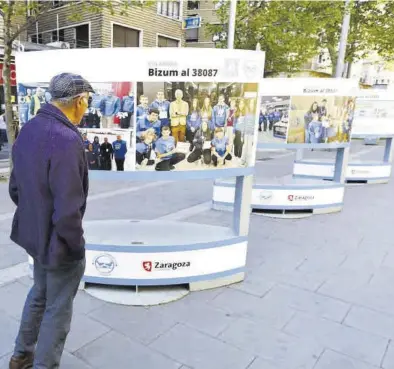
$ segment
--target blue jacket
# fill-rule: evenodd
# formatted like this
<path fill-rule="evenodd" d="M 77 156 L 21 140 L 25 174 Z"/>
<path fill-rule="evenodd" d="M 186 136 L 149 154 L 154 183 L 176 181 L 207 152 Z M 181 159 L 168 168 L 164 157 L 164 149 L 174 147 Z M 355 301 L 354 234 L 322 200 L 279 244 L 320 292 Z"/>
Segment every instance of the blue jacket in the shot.
<path fill-rule="evenodd" d="M 85 254 L 82 221 L 85 211 L 88 192 L 88 167 L 81 136 L 77 128 L 71 124 L 64 114 L 53 105 L 44 104 L 35 117 L 23 126 L 13 147 L 12 152 L 14 166 L 9 183 L 9 195 L 17 207 L 12 224 L 11 239 L 26 250 L 28 254 L 42 264 L 55 267 L 67 262 L 82 259 Z"/>
<path fill-rule="evenodd" d="M 195 128 L 196 131 L 200 128 L 201 124 L 201 117 L 199 113 L 195 111 L 191 112 L 190 113 L 187 117 L 187 129 L 190 130 L 191 128 Z"/>
<path fill-rule="evenodd" d="M 150 128 L 154 128 L 155 132 L 158 138 L 161 134 L 161 121 L 159 120 L 153 123 L 149 121 L 150 120 L 146 117 L 143 119 L 139 119 L 137 122 L 137 126 L 136 130 L 137 132 L 137 136 L 140 137 L 142 132 L 143 132 Z"/>
<path fill-rule="evenodd" d="M 114 155 L 115 159 L 125 159 L 125 158 L 127 151 L 127 146 L 126 141 L 120 140 L 122 141 L 120 141 L 117 140 L 113 142 Z"/>
<path fill-rule="evenodd" d="M 160 102 L 156 99 L 155 101 L 151 103 L 150 108 L 154 108 L 159 110 L 159 118 L 161 122 L 162 126 L 169 126 L 170 124 L 170 118 L 169 120 L 170 114 L 169 112 L 170 108 L 170 102 L 166 100 Z"/>
<path fill-rule="evenodd" d="M 308 129 L 309 133 L 310 143 L 321 143 L 321 141 L 323 137 L 323 127 L 321 122 L 317 121 L 311 121 L 309 124 Z"/>
<path fill-rule="evenodd" d="M 121 106 L 121 110 L 122 112 L 133 113 L 134 111 L 134 97 L 132 96 L 124 96 L 122 99 Z"/>
<path fill-rule="evenodd" d="M 25 103 L 20 103 L 19 106 L 19 117 L 21 125 L 26 124 L 28 120 L 29 110 L 29 103 Z"/>
<path fill-rule="evenodd" d="M 104 98 L 104 96 L 98 94 L 94 94 L 92 97 L 91 108 L 96 109 L 100 109 L 102 104 L 102 102 Z"/>
<path fill-rule="evenodd" d="M 144 120 L 144 119 L 149 113 L 149 107 L 146 108 L 140 105 L 137 106 L 136 114 L 137 122 L 140 120 Z"/>
<path fill-rule="evenodd" d="M 155 146 L 155 151 L 161 154 L 165 154 L 175 149 L 176 146 L 174 137 L 171 136 L 167 139 L 160 138 L 156 141 Z M 164 157 L 163 156 L 162 160 L 169 160 L 171 159 L 173 155 L 168 155 L 170 156 Z"/>
<path fill-rule="evenodd" d="M 225 103 L 223 106 L 219 105 L 217 105 L 213 108 L 212 119 L 213 125 L 216 127 L 224 127 L 226 120 L 227 111 L 229 108 Z"/>
<path fill-rule="evenodd" d="M 105 96 L 101 102 L 101 106 L 100 109 L 101 113 L 105 116 L 113 116 L 117 114 L 120 110 L 120 99 L 116 96 Z"/>

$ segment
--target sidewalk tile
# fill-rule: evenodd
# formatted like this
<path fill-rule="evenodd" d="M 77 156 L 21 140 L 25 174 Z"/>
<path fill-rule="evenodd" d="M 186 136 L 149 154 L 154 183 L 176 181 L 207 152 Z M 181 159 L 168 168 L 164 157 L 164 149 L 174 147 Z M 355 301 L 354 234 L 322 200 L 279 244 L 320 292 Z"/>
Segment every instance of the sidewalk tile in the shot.
<path fill-rule="evenodd" d="M 255 357 L 251 354 L 244 352 L 217 339 L 213 338 L 182 325 L 178 325 L 160 337 L 149 346 L 195 369 L 245 369 Z"/>
<path fill-rule="evenodd" d="M 194 328 L 204 333 L 214 336 L 216 336 L 226 328 L 234 318 L 230 316 L 224 311 L 209 305 L 207 303 L 184 299 L 177 301 L 170 304 L 160 305 L 156 307 L 151 307 L 150 310 L 158 313 L 163 314 L 161 320 L 165 317 L 171 317 L 170 321 L 179 322 Z"/>
<path fill-rule="evenodd" d="M 250 352 L 283 368 L 295 368 L 312 369 L 324 348 L 312 340 L 303 339 L 285 333 L 258 322 L 254 322 L 243 319 L 239 319 L 230 325 L 230 327 L 222 333 L 219 337 L 225 341 L 245 351 Z"/>
<path fill-rule="evenodd" d="M 272 303 L 264 301 L 264 298 L 259 298 L 243 292 L 232 289 L 228 289 L 212 301 L 212 305 L 225 311 L 226 311 L 235 317 L 247 317 L 253 319 L 267 321 L 274 327 L 280 329 L 293 317 L 295 310 L 283 305 L 278 304 L 275 302 Z"/>
<path fill-rule="evenodd" d="M 155 352 L 151 349 L 120 334 L 112 331 L 74 353 L 75 356 L 85 361 L 95 369 L 129 369 L 134 367 L 140 369 L 151 369 L 155 368 L 166 369 L 179 369 L 181 364 L 174 361 L 165 356 Z"/>
<path fill-rule="evenodd" d="M 263 299 L 267 304 L 287 306 L 291 308 L 309 313 L 310 315 L 314 315 L 336 321 L 341 322 L 348 312 L 350 307 L 350 304 L 342 302 L 338 300 L 320 295 L 313 292 L 306 291 L 299 288 L 289 286 L 279 285 L 273 288 Z"/>
<path fill-rule="evenodd" d="M 390 316 L 386 314 L 381 313 L 362 307 L 358 306 L 354 306 L 350 311 L 344 322 L 345 325 L 359 329 L 363 331 L 367 332 L 386 338 L 394 339 L 394 316 Z"/>
<path fill-rule="evenodd" d="M 371 334 L 324 319 L 312 317 L 301 313 L 297 313 L 290 323 L 285 327 L 285 331 L 296 336 L 303 337 L 314 340 L 324 346 L 333 350 L 344 354 L 373 365 L 379 366 L 385 352 L 389 340 Z"/>
<path fill-rule="evenodd" d="M 157 337 L 167 331 L 177 323 L 175 319 L 163 316 L 159 311 L 155 311 L 140 307 L 125 306 L 112 304 L 105 304 L 105 305 L 89 314 L 89 316 L 105 325 L 110 327 L 128 337 L 139 341 L 145 344 L 152 342 Z"/>
<path fill-rule="evenodd" d="M 62 357 L 62 358 L 59 369 L 93 369 L 93 368 L 83 361 L 79 359 L 75 356 L 65 351 L 64 350 Z"/>
<path fill-rule="evenodd" d="M 314 369 L 378 369 L 378 366 L 373 366 L 363 362 L 354 359 L 342 354 L 334 352 L 330 350 L 326 350 L 318 362 Z"/>
<path fill-rule="evenodd" d="M 389 345 L 386 353 L 382 364 L 382 368 L 386 369 L 390 369 L 394 368 L 394 343 L 392 340 Z"/>
<path fill-rule="evenodd" d="M 14 343 L 19 329 L 19 325 L 17 321 L 11 317 L 7 315 L 0 309 L 0 357 L 1 357 L 12 352 L 14 347 Z"/>
<path fill-rule="evenodd" d="M 27 260 L 27 255 L 25 251 L 19 246 L 15 244 L 11 244 L 11 240 L 8 242 L 9 243 L 4 245 L 0 244 L 0 269 L 4 269 L 20 263 L 26 262 Z"/>
<path fill-rule="evenodd" d="M 105 334 L 110 331 L 109 327 L 89 318 L 88 316 L 80 314 L 73 314 L 72 322 L 70 332 L 67 339 L 65 347 L 66 350 L 72 353 Z"/>
<path fill-rule="evenodd" d="M 106 302 L 102 301 L 91 296 L 84 291 L 78 291 L 77 295 L 74 301 L 74 312 L 77 313 L 84 314 L 88 314 L 94 310 L 99 308 L 106 304 Z"/>
<path fill-rule="evenodd" d="M 20 320 L 27 295 L 29 291 L 29 288 L 17 281 L 11 283 L 0 286 L 0 301 L 5 302 L 1 304 L 1 309 L 14 318 Z"/>

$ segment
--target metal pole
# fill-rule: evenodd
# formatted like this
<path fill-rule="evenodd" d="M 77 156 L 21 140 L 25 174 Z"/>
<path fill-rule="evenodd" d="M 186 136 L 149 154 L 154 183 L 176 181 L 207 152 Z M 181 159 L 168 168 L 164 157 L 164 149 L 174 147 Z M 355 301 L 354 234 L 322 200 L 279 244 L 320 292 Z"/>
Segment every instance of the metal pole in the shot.
<path fill-rule="evenodd" d="M 36 42 L 38 45 L 39 41 L 39 35 L 38 26 L 38 22 L 36 22 L 36 40 L 37 38 Z"/>
<path fill-rule="evenodd" d="M 343 20 L 341 33 L 339 49 L 336 70 L 336 78 L 341 78 L 343 74 L 344 68 L 346 51 L 347 41 L 349 31 L 350 23 L 350 11 L 349 7 L 350 3 L 350 0 L 346 0 L 345 5 L 345 12 Z"/>
<path fill-rule="evenodd" d="M 230 49 L 234 49 L 235 28 L 236 22 L 236 20 L 237 0 L 230 0 L 230 11 L 229 18 L 228 33 L 227 38 L 228 36 L 227 48 Z"/>
<path fill-rule="evenodd" d="M 59 14 L 57 14 L 57 41 L 59 42 L 60 37 L 59 22 Z"/>

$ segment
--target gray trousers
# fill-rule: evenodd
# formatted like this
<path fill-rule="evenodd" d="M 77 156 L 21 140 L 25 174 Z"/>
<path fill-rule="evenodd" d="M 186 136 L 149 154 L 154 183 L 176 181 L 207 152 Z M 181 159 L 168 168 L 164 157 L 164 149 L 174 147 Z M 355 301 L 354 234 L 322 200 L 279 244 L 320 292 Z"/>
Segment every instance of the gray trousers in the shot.
<path fill-rule="evenodd" d="M 79 285 L 84 273 L 86 262 L 84 258 L 83 260 L 65 265 L 60 268 L 54 269 L 47 269 L 34 260 L 34 283 L 27 297 L 22 314 L 20 329 L 15 344 L 14 356 L 20 356 L 26 353 L 34 352 L 34 362 L 33 369 L 55 369 L 59 368 L 60 361 L 68 333 L 69 333 L 72 316 L 73 304 Z"/>

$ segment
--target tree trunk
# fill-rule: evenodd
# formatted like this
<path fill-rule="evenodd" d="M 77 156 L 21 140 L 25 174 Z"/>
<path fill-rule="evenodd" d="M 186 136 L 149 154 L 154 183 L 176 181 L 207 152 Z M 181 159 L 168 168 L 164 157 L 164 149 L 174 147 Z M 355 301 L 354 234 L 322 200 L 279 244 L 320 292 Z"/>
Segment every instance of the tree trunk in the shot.
<path fill-rule="evenodd" d="M 12 146 L 15 140 L 16 136 L 18 122 L 13 119 L 12 101 L 11 78 L 11 64 L 12 50 L 11 31 L 12 33 L 11 24 L 12 14 L 13 10 L 12 1 L 10 1 L 8 6 L 7 11 L 4 17 L 4 50 L 3 73 L 3 85 L 5 104 L 5 116 L 7 131 L 8 140 L 8 144 L 10 149 L 10 156 L 9 158 L 10 170 L 12 170 Z"/>

